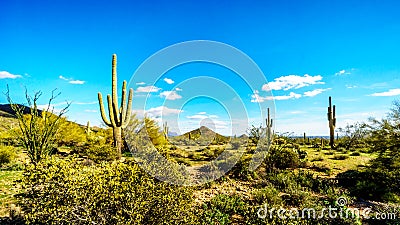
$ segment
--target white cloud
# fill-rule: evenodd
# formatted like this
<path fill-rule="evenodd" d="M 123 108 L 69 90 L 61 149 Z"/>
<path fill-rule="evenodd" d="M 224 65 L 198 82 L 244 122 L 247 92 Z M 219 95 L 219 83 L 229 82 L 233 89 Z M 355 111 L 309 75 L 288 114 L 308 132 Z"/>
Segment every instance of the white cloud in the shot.
<path fill-rule="evenodd" d="M 87 112 L 92 113 L 97 113 L 97 110 L 96 110 L 87 109 L 83 111 Z"/>
<path fill-rule="evenodd" d="M 325 91 L 330 90 L 330 88 L 326 88 L 328 89 L 317 89 L 310 91 L 304 92 L 304 94 L 303 95 L 307 97 L 313 97 L 319 94 L 320 94 Z"/>
<path fill-rule="evenodd" d="M 85 83 L 85 81 L 81 80 L 76 80 L 69 78 L 63 77 L 65 76 L 60 75 L 59 78 L 60 79 L 67 81 L 69 82 L 67 83 L 73 84 L 77 84 L 81 85 Z"/>
<path fill-rule="evenodd" d="M 72 84 L 77 84 L 81 85 L 85 83 L 85 81 L 79 80 L 70 80 L 69 83 Z"/>
<path fill-rule="evenodd" d="M 280 100 L 297 99 L 299 98 L 303 95 L 292 92 L 291 91 L 289 95 L 277 96 L 268 96 L 264 97 L 260 96 L 258 91 L 255 91 L 253 95 L 251 95 L 252 99 L 251 102 L 262 102 L 270 100 Z"/>
<path fill-rule="evenodd" d="M 187 116 L 188 119 L 192 119 L 197 120 L 207 119 L 209 117 L 207 115 L 203 115 L 195 114 L 197 115 Z"/>
<path fill-rule="evenodd" d="M 176 93 L 178 92 L 175 91 L 164 91 L 160 93 L 160 97 L 164 97 L 168 100 L 174 100 L 182 98 L 182 96 Z"/>
<path fill-rule="evenodd" d="M 335 73 L 335 76 L 348 75 L 352 73 L 346 70 L 340 70 L 340 71 Z"/>
<path fill-rule="evenodd" d="M 60 75 L 59 78 L 63 80 L 67 81 L 70 80 L 64 77 L 64 76 Z"/>
<path fill-rule="evenodd" d="M 13 74 L 10 73 L 6 71 L 0 71 L 0 79 L 8 79 L 6 78 L 13 79 L 22 77 L 21 75 Z"/>
<path fill-rule="evenodd" d="M 202 121 L 200 125 L 206 126 L 207 127 L 211 129 L 215 128 L 216 129 L 227 129 L 228 127 L 228 123 L 224 121 L 218 120 L 205 120 L 207 121 Z"/>
<path fill-rule="evenodd" d="M 353 88 L 357 88 L 359 86 L 353 85 L 346 85 L 346 88 L 350 89 Z"/>
<path fill-rule="evenodd" d="M 274 81 L 267 83 L 262 86 L 262 90 L 266 91 L 273 90 L 284 90 L 297 89 L 308 86 L 316 84 L 323 84 L 325 83 L 320 81 L 322 80 L 322 75 L 311 76 L 307 74 L 303 75 L 305 76 L 293 75 L 284 76 L 277 78 L 275 78 Z"/>
<path fill-rule="evenodd" d="M 279 96 L 274 96 L 273 98 L 276 100 L 284 100 L 293 99 L 297 99 L 301 97 L 301 94 L 293 93 L 295 92 L 290 92 L 290 94 L 289 95 Z"/>
<path fill-rule="evenodd" d="M 198 112 L 200 113 L 196 113 L 202 115 L 208 114 L 205 112 Z"/>
<path fill-rule="evenodd" d="M 196 123 L 199 123 L 198 126 L 206 126 L 211 129 L 227 129 L 229 124 L 227 122 L 220 120 L 214 119 L 219 117 L 215 115 L 208 115 L 202 114 L 206 112 L 201 112 L 194 115 L 188 116 L 185 117 Z"/>
<path fill-rule="evenodd" d="M 400 95 L 400 89 L 390 89 L 389 91 L 383 92 L 379 92 L 368 95 L 370 96 L 395 96 Z"/>
<path fill-rule="evenodd" d="M 164 81 L 168 84 L 173 84 L 174 82 L 172 79 L 168 78 L 164 78 Z"/>
<path fill-rule="evenodd" d="M 172 109 L 165 106 L 158 106 L 160 107 L 151 108 L 148 110 L 146 110 L 146 113 L 150 116 L 154 117 L 165 116 L 169 115 L 178 114 L 182 112 L 183 112 L 183 110 L 177 109 Z"/>
<path fill-rule="evenodd" d="M 149 92 L 157 92 L 162 89 L 155 86 L 145 86 L 143 87 L 138 87 L 136 91 L 137 93 L 144 92 L 148 93 Z"/>
<path fill-rule="evenodd" d="M 297 110 L 299 111 L 292 111 L 288 113 L 291 114 L 295 114 L 293 115 L 302 114 L 307 113 L 305 111 L 301 111 Z"/>
<path fill-rule="evenodd" d="M 80 105 L 89 105 L 98 104 L 98 101 L 94 101 L 92 102 L 73 102 L 73 104 Z"/>
<path fill-rule="evenodd" d="M 182 91 L 182 89 L 180 88 L 175 88 L 176 91 Z"/>
<path fill-rule="evenodd" d="M 145 85 L 147 83 L 143 82 L 137 82 L 136 85 Z"/>

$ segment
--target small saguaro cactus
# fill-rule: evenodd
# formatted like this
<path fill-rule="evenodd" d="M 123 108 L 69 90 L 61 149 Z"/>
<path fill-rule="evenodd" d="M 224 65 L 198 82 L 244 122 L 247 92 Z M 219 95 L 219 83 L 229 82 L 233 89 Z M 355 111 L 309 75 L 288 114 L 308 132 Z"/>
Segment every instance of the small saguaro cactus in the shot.
<path fill-rule="evenodd" d="M 163 133 L 166 140 L 168 139 L 168 134 L 169 130 L 167 122 L 166 121 L 163 125 Z"/>
<path fill-rule="evenodd" d="M 87 122 L 86 130 L 86 134 L 90 134 L 91 132 L 90 125 L 90 121 Z"/>
<path fill-rule="evenodd" d="M 305 145 L 306 141 L 306 132 L 304 132 L 303 138 L 303 142 Z"/>
<path fill-rule="evenodd" d="M 113 133 L 114 145 L 117 149 L 118 156 L 121 157 L 122 141 L 122 129 L 127 126 L 131 116 L 132 101 L 133 93 L 132 87 L 129 91 L 128 101 L 126 105 L 126 82 L 124 79 L 122 87 L 121 105 L 119 107 L 118 101 L 117 84 L 116 61 L 117 61 L 116 54 L 112 54 L 112 97 L 109 93 L 107 96 L 109 119 L 107 118 L 103 103 L 102 95 L 99 91 L 98 97 L 102 119 L 106 125 L 113 128 Z"/>
<path fill-rule="evenodd" d="M 329 103 L 327 117 L 328 117 L 330 133 L 330 140 L 329 144 L 332 149 L 335 147 L 334 144 L 335 134 L 334 130 L 336 125 L 336 119 L 335 106 L 334 104 L 332 108 L 331 97 L 330 95 L 329 98 Z"/>
<path fill-rule="evenodd" d="M 271 119 L 270 114 L 270 108 L 267 108 L 267 112 L 266 127 L 266 132 L 267 140 L 271 143 L 272 143 L 273 133 L 272 129 L 273 123 L 273 119 Z"/>

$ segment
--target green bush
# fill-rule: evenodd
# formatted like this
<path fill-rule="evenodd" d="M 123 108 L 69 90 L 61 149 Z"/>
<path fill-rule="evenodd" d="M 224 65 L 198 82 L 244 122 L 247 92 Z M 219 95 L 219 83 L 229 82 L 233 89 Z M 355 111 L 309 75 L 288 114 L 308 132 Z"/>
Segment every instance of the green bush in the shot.
<path fill-rule="evenodd" d="M 231 142 L 232 148 L 232 149 L 236 150 L 240 148 L 241 144 L 240 141 L 236 140 L 234 140 Z"/>
<path fill-rule="evenodd" d="M 350 157 L 347 155 L 334 155 L 333 158 L 335 160 L 345 160 L 346 159 Z"/>
<path fill-rule="evenodd" d="M 116 161 L 109 163 L 103 163 L 98 165 L 86 166 L 83 162 L 73 158 L 59 159 L 53 157 L 38 164 L 27 168 L 22 179 L 22 185 L 24 192 L 19 199 L 19 203 L 25 212 L 26 223 L 41 224 L 192 224 L 197 223 L 192 211 L 192 198 L 193 192 L 191 188 L 173 186 L 163 182 L 159 182 L 145 173 L 134 163 L 127 164 Z"/>
<path fill-rule="evenodd" d="M 255 190 L 253 193 L 254 198 L 255 200 L 259 205 L 266 204 L 274 206 L 275 205 L 280 205 L 282 202 L 282 200 L 280 196 L 280 191 L 276 189 L 273 185 L 269 184 L 267 186 L 260 189 Z"/>
<path fill-rule="evenodd" d="M 58 133 L 56 136 L 56 140 L 55 141 L 57 142 L 58 146 L 68 146 L 70 147 L 75 146 L 79 144 L 82 144 L 87 141 L 87 136 L 88 136 L 85 132 L 84 128 L 77 124 L 78 123 L 68 121 L 64 118 L 60 118 L 60 125 Z"/>
<path fill-rule="evenodd" d="M 228 177 L 229 175 L 230 177 L 242 180 L 247 181 L 251 180 L 257 176 L 256 172 L 254 171 L 250 171 L 249 166 L 251 158 L 249 157 L 241 157 L 228 173 Z"/>
<path fill-rule="evenodd" d="M 82 154 L 86 156 L 90 159 L 96 162 L 106 161 L 110 161 L 114 160 L 118 158 L 118 154 L 115 147 L 112 146 L 107 144 L 104 144 L 102 145 L 87 146 L 83 151 Z"/>
<path fill-rule="evenodd" d="M 11 163 L 9 162 L 13 161 L 16 156 L 15 148 L 11 146 L 6 146 L 0 145 L 0 166 L 2 166 L 4 164 Z"/>
<path fill-rule="evenodd" d="M 301 162 L 299 156 L 299 152 L 293 149 L 287 148 L 279 148 L 274 146 L 269 149 L 269 151 L 265 160 L 265 163 L 267 171 L 273 171 L 277 169 L 298 168 Z"/>
<path fill-rule="evenodd" d="M 232 216 L 236 214 L 242 214 L 246 207 L 246 202 L 242 201 L 240 197 L 236 196 L 231 196 L 223 194 L 215 196 L 208 202 L 203 205 L 203 215 L 201 216 L 203 224 L 232 224 Z"/>
<path fill-rule="evenodd" d="M 360 152 L 354 152 L 349 155 L 351 156 L 360 156 L 361 155 Z"/>
<path fill-rule="evenodd" d="M 366 199 L 373 200 L 388 202 L 397 202 L 400 195 L 400 171 L 380 168 L 368 168 L 362 171 L 350 170 L 345 172 L 337 175 L 339 185 L 349 189 L 351 195 L 359 197 Z"/>

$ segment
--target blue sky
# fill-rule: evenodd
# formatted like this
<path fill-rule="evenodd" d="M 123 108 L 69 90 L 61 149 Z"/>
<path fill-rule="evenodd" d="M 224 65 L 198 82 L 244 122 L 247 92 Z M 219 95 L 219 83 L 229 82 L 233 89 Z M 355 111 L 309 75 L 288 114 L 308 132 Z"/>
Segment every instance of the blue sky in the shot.
<path fill-rule="evenodd" d="M 136 70 L 146 59 L 159 50 L 176 43 L 193 40 L 211 40 L 228 44 L 247 54 L 263 72 L 269 84 L 261 83 L 253 91 L 241 83 L 233 72 L 216 65 L 197 63 L 180 66 L 164 74 L 154 83 L 133 77 L 130 83 L 135 90 L 133 106 L 146 99 L 146 113 L 158 119 L 161 112 L 173 131 L 185 132 L 202 124 L 213 126 L 219 133 L 230 134 L 243 132 L 248 124 L 260 124 L 264 120 L 257 112 L 258 103 L 267 99 L 269 89 L 275 97 L 275 130 L 279 132 L 289 131 L 295 134 L 328 135 L 328 129 L 326 116 L 328 96 L 332 96 L 337 108 L 337 119 L 339 127 L 352 122 L 365 120 L 370 116 L 382 117 L 389 109 L 392 101 L 400 96 L 400 16 L 398 12 L 400 5 L 398 1 L 268 1 L 251 2 L 240 1 L 187 1 L 183 3 L 170 1 L 137 2 L 132 1 L 51 1 L 1 1 L 0 28 L 0 89 L 4 92 L 8 83 L 15 101 L 22 101 L 24 86 L 31 92 L 40 90 L 44 93 L 41 104 L 45 104 L 49 93 L 56 87 L 62 94 L 57 98 L 55 107 L 61 107 L 65 100 L 73 102 L 68 114 L 69 119 L 84 124 L 89 120 L 94 124 L 101 124 L 96 92 L 110 93 L 111 73 L 111 54 L 118 54 L 118 77 L 120 86 L 123 79 L 129 81 Z M 242 116 L 227 106 L 236 101 L 246 109 L 248 121 L 241 121 Z M 6 103 L 5 97 L 0 94 L 0 103 Z M 196 77 L 209 77 L 197 83 Z M 144 112 L 134 108 L 139 114 Z"/>

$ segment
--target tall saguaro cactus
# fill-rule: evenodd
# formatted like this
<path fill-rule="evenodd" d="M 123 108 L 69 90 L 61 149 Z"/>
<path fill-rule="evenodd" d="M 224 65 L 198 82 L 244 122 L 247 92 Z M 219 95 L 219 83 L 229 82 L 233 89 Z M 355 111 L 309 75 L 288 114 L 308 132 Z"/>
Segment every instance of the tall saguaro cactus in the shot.
<path fill-rule="evenodd" d="M 334 131 L 336 124 L 335 106 L 334 104 L 332 109 L 331 96 L 329 96 L 329 103 L 327 117 L 328 117 L 330 133 L 330 143 L 329 143 L 332 149 L 334 148 L 334 141 L 335 135 Z"/>
<path fill-rule="evenodd" d="M 122 141 L 122 128 L 125 128 L 130 120 L 132 104 L 133 91 L 132 87 L 129 91 L 128 101 L 126 104 L 126 80 L 123 81 L 121 103 L 120 107 L 118 103 L 117 82 L 117 78 L 116 67 L 117 59 L 116 54 L 112 54 L 112 97 L 109 93 L 107 96 L 109 119 L 107 118 L 103 103 L 102 95 L 99 91 L 98 97 L 102 119 L 106 125 L 113 128 L 114 145 L 117 149 L 118 156 L 121 157 Z"/>
<path fill-rule="evenodd" d="M 266 135 L 268 139 L 268 140 L 271 144 L 272 140 L 273 134 L 272 128 L 273 124 L 273 119 L 271 119 L 270 114 L 270 108 L 267 108 L 267 112 L 266 127 L 266 133 L 267 131 Z"/>

